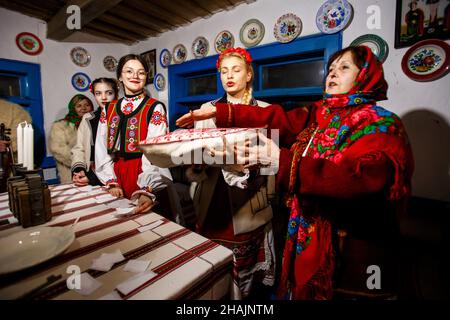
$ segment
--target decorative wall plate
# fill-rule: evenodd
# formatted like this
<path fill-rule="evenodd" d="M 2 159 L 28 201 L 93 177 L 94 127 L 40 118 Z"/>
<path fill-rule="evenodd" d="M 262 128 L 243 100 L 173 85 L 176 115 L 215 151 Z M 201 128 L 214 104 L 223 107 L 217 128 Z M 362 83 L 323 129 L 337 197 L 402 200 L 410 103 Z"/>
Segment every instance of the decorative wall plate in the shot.
<path fill-rule="evenodd" d="M 319 9 L 316 16 L 316 24 L 320 31 L 327 34 L 337 33 L 346 27 L 350 20 L 353 14 L 353 10 L 351 6 L 347 0 L 327 0 Z"/>
<path fill-rule="evenodd" d="M 163 91 L 165 89 L 166 81 L 164 76 L 160 73 L 158 73 L 154 78 L 154 85 L 156 90 L 159 91 Z"/>
<path fill-rule="evenodd" d="M 77 65 L 81 67 L 85 67 L 90 64 L 91 58 L 91 57 L 87 50 L 81 47 L 76 47 L 71 50 L 70 55 L 73 62 Z"/>
<path fill-rule="evenodd" d="M 287 43 L 293 40 L 298 37 L 301 32 L 302 28 L 302 23 L 300 18 L 293 13 L 289 13 L 282 16 L 278 19 L 274 26 L 274 35 L 277 40 L 282 43 Z"/>
<path fill-rule="evenodd" d="M 247 47 L 251 47 L 255 46 L 261 42 L 264 36 L 265 32 L 265 28 L 263 24 L 259 20 L 255 19 L 250 19 L 241 27 L 240 32 L 240 41 Z"/>
<path fill-rule="evenodd" d="M 35 35 L 31 33 L 27 32 L 21 32 L 23 33 L 19 33 L 16 37 L 16 43 L 19 49 L 23 52 L 29 55 L 37 55 L 41 53 L 43 49 L 43 45 L 40 39 Z"/>
<path fill-rule="evenodd" d="M 234 47 L 234 37 L 231 32 L 224 30 L 219 33 L 216 37 L 214 43 L 215 49 L 217 53 L 220 53 L 226 49 Z"/>
<path fill-rule="evenodd" d="M 201 58 L 205 57 L 208 53 L 209 49 L 209 44 L 208 40 L 204 37 L 202 36 L 198 36 L 193 42 L 192 47 L 192 51 L 193 55 L 197 58 Z"/>
<path fill-rule="evenodd" d="M 111 72 L 115 72 L 117 68 L 118 62 L 113 56 L 106 56 L 103 60 L 103 64 L 106 70 L 110 71 Z"/>
<path fill-rule="evenodd" d="M 163 68 L 167 68 L 170 64 L 172 59 L 172 55 L 171 54 L 167 49 L 163 49 L 160 54 L 160 63 Z"/>
<path fill-rule="evenodd" d="M 449 71 L 450 65 L 450 45 L 441 40 L 433 39 L 428 40 L 424 40 L 417 43 L 408 50 L 403 57 L 402 62 L 402 69 L 407 76 L 416 81 L 430 81 L 435 80 L 445 75 Z"/>
<path fill-rule="evenodd" d="M 87 91 L 91 82 L 89 76 L 84 73 L 78 72 L 80 73 L 75 73 L 72 77 L 71 82 L 73 87 L 77 90 L 83 92 L 83 91 Z"/>
<path fill-rule="evenodd" d="M 357 46 L 364 45 L 370 48 L 372 51 L 378 58 L 382 63 L 386 60 L 389 51 L 387 42 L 380 37 L 374 34 L 365 34 L 355 39 L 350 45 L 351 46 Z"/>
<path fill-rule="evenodd" d="M 185 46 L 181 44 L 179 44 L 175 46 L 172 53 L 173 61 L 178 64 L 183 62 L 186 60 L 187 56 L 187 50 Z"/>

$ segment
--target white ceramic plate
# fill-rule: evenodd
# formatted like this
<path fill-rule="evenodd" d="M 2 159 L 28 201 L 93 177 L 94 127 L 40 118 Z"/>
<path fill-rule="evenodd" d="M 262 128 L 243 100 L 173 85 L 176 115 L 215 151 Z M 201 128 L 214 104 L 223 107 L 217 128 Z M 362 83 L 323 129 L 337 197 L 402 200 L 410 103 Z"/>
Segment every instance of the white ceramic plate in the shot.
<path fill-rule="evenodd" d="M 316 16 L 316 24 L 318 28 L 322 33 L 331 34 L 336 33 L 342 30 L 347 26 L 351 19 L 353 14 L 353 9 L 347 0 L 326 0 L 319 9 Z"/>
<path fill-rule="evenodd" d="M 187 50 L 185 46 L 181 44 L 179 44 L 174 47 L 172 55 L 173 61 L 177 64 L 181 63 L 185 61 L 187 57 Z"/>
<path fill-rule="evenodd" d="M 154 85 L 157 91 L 163 91 L 165 89 L 166 81 L 164 76 L 160 73 L 156 74 L 154 80 Z"/>
<path fill-rule="evenodd" d="M 255 46 L 260 43 L 263 38 L 265 33 L 265 29 L 264 26 L 259 20 L 255 19 L 251 19 L 244 23 L 245 24 L 241 27 L 240 34 L 240 41 L 247 47 L 251 47 Z"/>
<path fill-rule="evenodd" d="M 71 50 L 70 54 L 71 60 L 72 58 L 73 63 L 81 67 L 85 67 L 90 64 L 91 58 L 91 57 L 87 50 L 81 47 L 76 47 Z"/>
<path fill-rule="evenodd" d="M 216 52 L 220 54 L 223 51 L 230 48 L 234 47 L 234 37 L 230 31 L 224 30 L 219 33 L 216 37 L 214 43 L 215 48 Z"/>
<path fill-rule="evenodd" d="M 0 239 L 0 274 L 4 274 L 21 270 L 39 264 L 52 258 L 63 252 L 71 245 L 75 238 L 73 227 L 71 225 L 64 227 L 39 227 L 19 232 Z"/>
<path fill-rule="evenodd" d="M 298 37 L 301 32 L 302 28 L 302 23 L 300 18 L 293 13 L 289 13 L 282 16 L 278 19 L 274 26 L 274 35 L 277 40 L 282 43 L 287 43 L 293 40 Z"/>
<path fill-rule="evenodd" d="M 201 58 L 205 57 L 208 53 L 209 49 L 209 44 L 208 40 L 204 37 L 203 36 L 199 36 L 193 41 L 192 48 L 192 52 L 196 59 L 197 58 Z"/>

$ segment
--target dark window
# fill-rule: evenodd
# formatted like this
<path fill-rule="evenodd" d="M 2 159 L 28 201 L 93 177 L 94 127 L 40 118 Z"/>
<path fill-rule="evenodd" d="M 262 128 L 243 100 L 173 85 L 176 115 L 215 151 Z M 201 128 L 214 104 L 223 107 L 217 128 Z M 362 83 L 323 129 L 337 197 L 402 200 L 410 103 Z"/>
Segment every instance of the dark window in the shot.
<path fill-rule="evenodd" d="M 20 78 L 16 76 L 5 75 L 3 74 L 1 75 L 0 76 L 0 96 L 19 97 L 21 96 L 20 87 Z"/>
<path fill-rule="evenodd" d="M 262 89 L 294 88 L 320 86 L 323 84 L 324 74 L 324 60 L 318 60 L 316 61 L 312 61 L 288 63 L 273 65 L 262 66 Z"/>
<path fill-rule="evenodd" d="M 204 76 L 198 77 L 188 79 L 188 96 L 204 95 L 211 94 L 216 94 L 217 90 L 217 76 L 215 75 L 208 75 Z"/>

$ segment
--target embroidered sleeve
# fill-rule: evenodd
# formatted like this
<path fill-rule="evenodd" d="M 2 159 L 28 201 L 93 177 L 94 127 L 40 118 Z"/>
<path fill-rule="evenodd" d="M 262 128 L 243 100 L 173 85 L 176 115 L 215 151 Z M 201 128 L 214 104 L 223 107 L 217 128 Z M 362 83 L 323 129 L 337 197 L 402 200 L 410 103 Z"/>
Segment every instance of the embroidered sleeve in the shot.
<path fill-rule="evenodd" d="M 167 179 L 172 180 L 172 178 L 169 169 L 165 168 L 160 168 L 156 166 L 152 165 L 145 155 L 142 155 L 142 173 L 138 177 L 138 181 L 137 183 L 141 190 L 135 192 L 140 193 L 153 194 L 147 190 L 152 190 L 157 191 L 165 187 L 166 187 L 163 176 Z M 148 139 L 162 135 L 164 135 L 168 132 L 168 128 L 166 118 L 166 114 L 162 104 L 159 104 L 155 107 L 152 119 L 156 112 L 161 116 L 156 120 L 159 124 L 154 124 L 151 119 L 149 124 L 146 138 Z"/>

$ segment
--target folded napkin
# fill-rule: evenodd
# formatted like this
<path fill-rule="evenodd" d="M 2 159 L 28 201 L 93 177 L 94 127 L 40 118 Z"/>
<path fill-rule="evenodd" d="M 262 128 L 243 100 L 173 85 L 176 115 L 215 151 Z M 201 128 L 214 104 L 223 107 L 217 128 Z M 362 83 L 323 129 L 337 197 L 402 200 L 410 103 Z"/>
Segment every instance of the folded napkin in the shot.
<path fill-rule="evenodd" d="M 123 294 L 126 295 L 138 288 L 157 275 L 157 274 L 151 271 L 146 271 L 148 272 L 141 273 L 134 276 L 127 280 L 128 281 L 123 282 L 115 288 Z"/>

